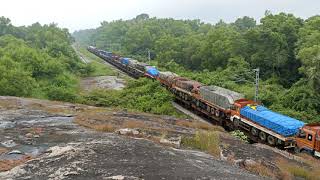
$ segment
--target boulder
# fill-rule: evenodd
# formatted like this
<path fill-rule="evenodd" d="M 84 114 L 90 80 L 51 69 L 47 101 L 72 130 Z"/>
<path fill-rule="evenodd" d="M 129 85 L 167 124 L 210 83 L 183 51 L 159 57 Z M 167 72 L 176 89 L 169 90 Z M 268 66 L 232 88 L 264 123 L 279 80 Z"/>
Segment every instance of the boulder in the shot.
<path fill-rule="evenodd" d="M 125 128 L 124 129 L 120 129 L 116 131 L 117 134 L 124 135 L 134 135 L 135 136 L 140 134 L 140 133 L 137 129 Z"/>
<path fill-rule="evenodd" d="M 166 138 L 164 137 L 160 139 L 160 143 L 171 145 L 175 146 L 175 147 L 179 148 L 181 144 L 181 138 L 180 136 L 178 137 L 174 137 Z"/>

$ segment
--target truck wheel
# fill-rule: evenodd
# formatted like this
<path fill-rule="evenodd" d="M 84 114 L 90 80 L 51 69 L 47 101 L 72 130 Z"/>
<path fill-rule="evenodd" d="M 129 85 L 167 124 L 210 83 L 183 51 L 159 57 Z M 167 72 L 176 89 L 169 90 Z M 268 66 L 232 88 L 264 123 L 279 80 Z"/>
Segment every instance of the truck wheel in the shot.
<path fill-rule="evenodd" d="M 215 116 L 218 117 L 220 116 L 220 114 L 219 110 L 216 110 L 215 112 Z"/>
<path fill-rule="evenodd" d="M 266 141 L 267 137 L 266 133 L 261 131 L 260 130 L 259 136 L 260 140 L 265 141 Z"/>
<path fill-rule="evenodd" d="M 270 144 L 271 145 L 275 145 L 276 141 L 276 138 L 270 135 L 269 135 L 267 139 L 269 145 Z"/>
<path fill-rule="evenodd" d="M 211 112 L 211 110 L 210 106 L 207 105 L 207 109 L 206 107 L 207 111 L 207 112 Z"/>
<path fill-rule="evenodd" d="M 300 148 L 298 147 L 294 147 L 294 152 L 296 153 L 300 153 Z"/>
<path fill-rule="evenodd" d="M 259 130 L 257 128 L 253 127 L 251 129 L 251 134 L 254 136 L 258 136 L 259 132 Z"/>

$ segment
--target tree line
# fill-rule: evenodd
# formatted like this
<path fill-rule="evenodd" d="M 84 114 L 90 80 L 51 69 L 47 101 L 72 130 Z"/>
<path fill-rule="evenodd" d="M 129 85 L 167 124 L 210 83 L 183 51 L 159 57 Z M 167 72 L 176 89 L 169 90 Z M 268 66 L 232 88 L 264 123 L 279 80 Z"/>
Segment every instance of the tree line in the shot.
<path fill-rule="evenodd" d="M 254 97 L 254 75 L 251 69 L 260 68 L 261 72 L 261 81 L 259 98 L 262 103 L 272 109 L 306 121 L 320 121 L 320 16 L 314 16 L 305 20 L 290 14 L 283 13 L 273 14 L 267 11 L 258 24 L 253 18 L 245 16 L 231 23 L 226 23 L 221 20 L 215 24 L 205 23 L 198 20 L 177 20 L 170 18 L 159 19 L 155 17 L 151 18 L 146 13 L 129 20 L 118 20 L 110 22 L 103 21 L 100 27 L 88 30 L 76 31 L 73 35 L 77 41 L 85 45 L 93 45 L 99 48 L 135 57 L 146 62 L 147 51 L 151 52 L 152 63 L 156 65 L 163 70 L 170 70 L 199 81 L 205 84 L 219 85 L 245 94 L 249 99 Z"/>
<path fill-rule="evenodd" d="M 74 40 L 67 29 L 58 28 L 56 24 L 42 25 L 38 23 L 27 26 L 16 27 L 12 25 L 10 19 L 4 17 L 0 17 L 0 95 L 31 97 L 43 98 L 57 100 L 75 101 L 77 97 L 78 85 L 78 76 L 88 73 L 88 67 L 81 62 L 71 45 Z"/>

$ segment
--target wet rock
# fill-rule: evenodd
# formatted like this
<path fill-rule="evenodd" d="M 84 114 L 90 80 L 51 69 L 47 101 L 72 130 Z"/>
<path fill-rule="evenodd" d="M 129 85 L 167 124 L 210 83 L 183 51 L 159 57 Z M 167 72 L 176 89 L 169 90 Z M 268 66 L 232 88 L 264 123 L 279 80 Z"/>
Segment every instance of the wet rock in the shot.
<path fill-rule="evenodd" d="M 136 177 L 132 176 L 128 176 L 118 175 L 117 176 L 105 177 L 102 179 L 109 180 L 141 180 L 143 179 Z"/>
<path fill-rule="evenodd" d="M 14 150 L 12 152 L 11 150 L 8 154 L 10 155 L 15 154 L 22 154 L 24 153 L 18 150 Z"/>
<path fill-rule="evenodd" d="M 22 179 L 25 177 L 31 177 L 28 179 L 140 179 L 196 179 L 240 179 L 248 180 L 255 179 L 260 179 L 258 176 L 252 175 L 245 171 L 229 165 L 228 163 L 219 161 L 207 154 L 202 152 L 170 148 L 158 144 L 148 140 L 129 138 L 108 133 L 91 133 L 93 134 L 86 133 L 85 137 L 77 135 L 77 141 L 70 142 L 63 146 L 55 146 L 50 154 L 46 154 L 19 167 L 24 170 L 25 174 L 14 175 L 12 174 L 8 175 L 0 173 L 0 178 L 6 179 Z"/>
<path fill-rule="evenodd" d="M 4 144 L 19 144 L 13 148 L 25 153 L 24 155 L 2 153 L 1 157 L 7 158 L 0 166 L 0 173 L 0 179 L 122 179 L 216 179 L 243 179 L 247 180 L 260 178 L 226 162 L 223 162 L 206 153 L 193 150 L 188 150 L 178 149 L 160 145 L 158 142 L 154 142 L 140 138 L 130 138 L 110 133 L 99 132 L 73 124 L 74 117 L 65 117 L 65 114 L 74 113 L 76 118 L 75 108 L 82 106 L 87 112 L 81 112 L 90 116 L 99 115 L 97 120 L 100 124 L 105 121 L 100 120 L 99 117 L 105 118 L 107 123 L 111 122 L 120 123 L 124 121 L 137 120 L 147 122 L 144 124 L 153 124 L 152 128 L 157 128 L 158 134 L 153 135 L 158 137 L 161 133 L 158 129 L 169 129 L 175 132 L 179 135 L 187 133 L 190 134 L 194 131 L 192 128 L 183 128 L 179 126 L 178 130 L 170 118 L 164 119 L 160 116 L 142 114 L 126 112 L 120 112 L 117 114 L 113 114 L 114 111 L 107 109 L 97 111 L 94 107 L 78 105 L 72 105 L 68 103 L 54 102 L 30 99 L 7 97 L 0 97 L 0 107 L 4 102 L 2 99 L 15 102 L 12 104 L 21 104 L 22 108 L 18 110 L 14 107 L 12 111 L 0 111 L 0 122 L 10 120 L 17 122 L 17 128 L 0 131 L 1 142 L 8 140 L 12 140 Z M 123 129 L 118 131 L 119 134 L 128 135 L 130 134 L 139 136 L 146 131 L 141 129 Z M 40 135 L 38 139 L 30 138 L 31 145 L 26 144 L 26 136 L 29 132 L 33 135 Z M 165 137 L 165 142 L 175 142 L 178 140 Z"/>
<path fill-rule="evenodd" d="M 0 172 L 0 177 L 11 177 L 9 178 L 5 178 L 8 179 L 15 179 L 15 178 L 24 174 L 27 172 L 26 170 L 22 169 L 19 167 L 15 167 L 9 171 L 4 172 Z M 0 168 L 1 170 L 1 165 Z M 3 169 L 5 169 L 4 167 Z"/>
<path fill-rule="evenodd" d="M 70 146 L 61 147 L 59 146 L 53 146 L 55 147 L 51 147 L 47 152 L 51 152 L 50 153 L 48 156 L 48 157 L 52 157 L 61 155 L 65 154 L 69 152 L 74 152 L 76 149 L 74 147 Z"/>
<path fill-rule="evenodd" d="M 141 133 L 137 130 L 136 129 L 124 128 L 125 129 L 120 129 L 116 131 L 117 134 L 124 135 L 134 135 L 135 136 L 140 134 Z"/>
<path fill-rule="evenodd" d="M 179 136 L 180 137 L 176 137 L 164 138 L 164 137 L 160 139 L 160 143 L 166 144 L 169 145 L 173 145 L 175 147 L 180 148 L 181 142 L 181 137 Z"/>
<path fill-rule="evenodd" d="M 15 127 L 16 123 L 15 122 L 7 121 L 0 121 L 0 129 L 6 129 Z"/>
<path fill-rule="evenodd" d="M 6 147 L 8 148 L 15 147 L 17 144 L 12 140 L 8 140 L 1 143 L 1 144 Z"/>

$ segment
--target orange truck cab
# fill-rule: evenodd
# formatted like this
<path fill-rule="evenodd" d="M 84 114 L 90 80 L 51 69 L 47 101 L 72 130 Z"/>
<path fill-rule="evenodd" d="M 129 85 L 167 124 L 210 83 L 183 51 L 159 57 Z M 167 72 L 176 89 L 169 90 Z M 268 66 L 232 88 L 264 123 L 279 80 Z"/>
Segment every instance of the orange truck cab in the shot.
<path fill-rule="evenodd" d="M 306 152 L 311 154 L 317 157 L 320 157 L 320 123 L 314 123 L 312 124 L 308 124 L 300 128 L 299 132 L 296 137 L 295 139 L 296 141 L 296 152 Z"/>

